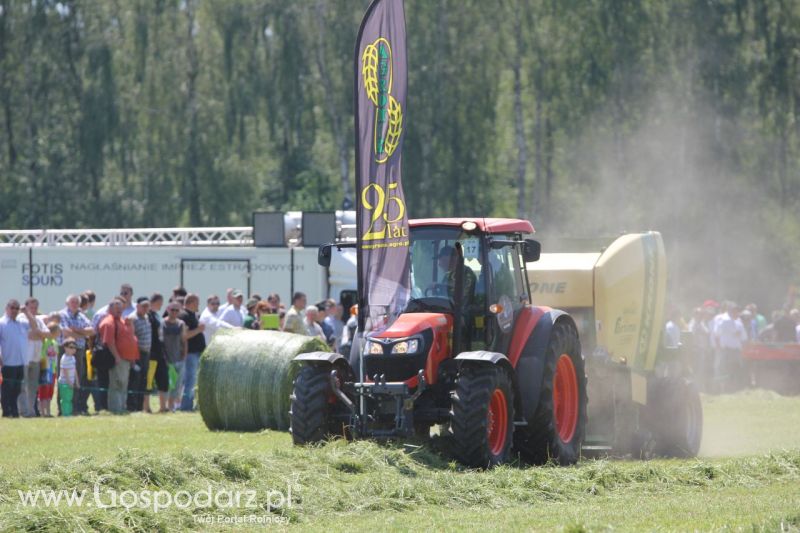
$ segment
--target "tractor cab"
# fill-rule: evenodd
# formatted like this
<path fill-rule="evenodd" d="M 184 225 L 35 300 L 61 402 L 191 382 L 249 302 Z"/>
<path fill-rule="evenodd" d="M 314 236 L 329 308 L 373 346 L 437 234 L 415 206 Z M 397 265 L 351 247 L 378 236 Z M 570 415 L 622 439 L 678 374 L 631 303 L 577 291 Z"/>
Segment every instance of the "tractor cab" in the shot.
<path fill-rule="evenodd" d="M 410 299 L 402 314 L 435 313 L 443 314 L 452 326 L 452 355 L 468 350 L 490 350 L 502 353 L 507 351 L 514 322 L 521 309 L 531 300 L 525 267 L 526 262 L 538 260 L 539 246 L 536 241 L 523 239 L 523 235 L 532 232 L 533 228 L 527 221 L 488 219 L 430 219 L 410 221 Z M 392 338 L 394 327 L 375 335 L 382 339 Z M 403 317 L 404 334 L 414 317 Z M 421 319 L 420 326 L 424 327 L 425 319 Z"/>

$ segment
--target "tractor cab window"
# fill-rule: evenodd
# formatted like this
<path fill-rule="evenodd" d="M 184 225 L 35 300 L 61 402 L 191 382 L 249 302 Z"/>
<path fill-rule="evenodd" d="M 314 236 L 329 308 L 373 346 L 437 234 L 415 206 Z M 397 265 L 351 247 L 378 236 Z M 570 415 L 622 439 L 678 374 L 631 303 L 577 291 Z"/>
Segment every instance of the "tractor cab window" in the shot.
<path fill-rule="evenodd" d="M 421 310 L 453 312 L 455 303 L 455 292 L 456 280 L 459 263 L 456 246 L 460 244 L 464 257 L 464 265 L 461 271 L 464 290 L 462 303 L 465 308 L 475 304 L 477 294 L 485 294 L 485 281 L 481 281 L 481 264 L 480 260 L 482 249 L 480 238 L 463 232 L 460 228 L 411 228 L 411 270 L 410 274 L 411 298 L 410 306 L 413 310 L 421 306 Z"/>

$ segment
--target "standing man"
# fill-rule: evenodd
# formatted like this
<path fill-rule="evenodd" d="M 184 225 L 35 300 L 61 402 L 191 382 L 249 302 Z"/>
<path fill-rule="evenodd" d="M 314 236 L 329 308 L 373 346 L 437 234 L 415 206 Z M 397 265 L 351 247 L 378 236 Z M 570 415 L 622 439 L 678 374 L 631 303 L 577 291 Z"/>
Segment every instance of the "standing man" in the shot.
<path fill-rule="evenodd" d="M 283 329 L 284 331 L 301 335 L 306 335 L 306 329 L 303 318 L 302 313 L 305 308 L 307 303 L 307 299 L 305 294 L 301 292 L 295 292 L 292 299 L 292 304 L 289 310 L 286 314 Z"/>
<path fill-rule="evenodd" d="M 61 334 L 58 340 L 59 345 L 63 345 L 66 338 L 73 338 L 77 348 L 76 353 L 76 375 L 79 381 L 80 388 L 73 398 L 73 412 L 77 414 L 85 414 L 88 409 L 87 402 L 89 394 L 90 383 L 88 379 L 88 370 L 86 365 L 85 352 L 87 348 L 87 340 L 95 334 L 95 330 L 87 317 L 81 312 L 80 305 L 81 300 L 78 295 L 70 294 L 65 301 L 66 305 L 59 313 Z M 95 411 L 99 411 L 98 402 L 98 396 L 95 394 Z"/>
<path fill-rule="evenodd" d="M 740 308 L 735 304 L 730 302 L 727 306 L 728 310 L 724 317 L 720 319 L 715 329 L 715 333 L 720 351 L 716 366 L 717 370 L 716 374 L 720 381 L 720 392 L 726 392 L 725 388 L 731 388 L 732 384 L 736 386 L 741 378 L 742 359 L 741 354 L 743 343 L 747 341 L 747 333 L 739 317 Z"/>
<path fill-rule="evenodd" d="M 226 291 L 226 302 L 219 307 L 218 316 L 221 316 L 227 309 L 233 305 L 234 301 L 233 294 L 235 289 L 229 287 Z"/>
<path fill-rule="evenodd" d="M 144 406 L 150 400 L 147 388 L 147 380 L 152 342 L 152 331 L 148 314 L 150 310 L 150 300 L 146 297 L 138 297 L 136 311 L 132 321 L 139 351 L 139 361 L 132 369 L 129 376 L 128 411 L 150 411 Z"/>
<path fill-rule="evenodd" d="M 33 338 L 29 338 L 22 390 L 18 398 L 18 409 L 22 417 L 36 417 L 36 398 L 38 390 L 41 359 L 42 341 L 51 335 L 42 319 L 37 316 L 39 301 L 35 298 L 28 298 L 25 303 L 25 314 L 19 318 L 20 322 L 26 322 Z"/>
<path fill-rule="evenodd" d="M 326 343 L 325 335 L 318 321 L 319 309 L 315 306 L 312 305 L 305 308 L 305 335 L 312 337 L 316 337 Z"/>
<path fill-rule="evenodd" d="M 235 327 L 243 327 L 244 319 L 242 306 L 243 298 L 243 293 L 237 289 L 232 292 L 232 304 L 223 311 L 220 316 L 220 319 L 230 324 Z"/>
<path fill-rule="evenodd" d="M 130 284 L 124 283 L 126 284 L 121 285 L 120 292 L 120 299 L 123 301 L 122 318 L 126 318 L 135 314 L 136 312 L 136 308 L 133 303 L 133 289 Z"/>
<path fill-rule="evenodd" d="M 199 295 L 191 293 L 186 296 L 183 312 L 178 316 L 186 324 L 187 332 L 187 354 L 183 377 L 183 394 L 179 410 L 190 412 L 194 407 L 194 390 L 196 382 L 200 356 L 206 347 L 206 341 L 204 335 L 205 325 L 199 322 L 198 312 L 199 308 Z"/>
<path fill-rule="evenodd" d="M 129 284 L 126 283 L 121 285 L 119 295 L 116 299 L 121 300 L 123 307 L 121 318 L 125 318 L 129 315 L 135 313 L 135 308 L 132 303 L 133 293 L 133 287 Z M 97 310 L 92 319 L 92 326 L 96 329 L 98 329 L 100 322 L 107 316 L 109 304 Z"/>
<path fill-rule="evenodd" d="M 205 340 L 207 346 L 219 328 L 230 329 L 234 327 L 218 318 L 220 306 L 220 298 L 216 295 L 210 295 L 207 300 L 207 306 L 200 315 L 199 322 L 205 326 L 203 333 Z"/>
<path fill-rule="evenodd" d="M 5 308 L 5 314 L 0 320 L 0 364 L 2 368 L 2 385 L 0 389 L 3 417 L 19 417 L 18 400 L 24 378 L 24 368 L 27 362 L 28 340 L 35 340 L 36 336 L 31 333 L 29 324 L 36 321 L 29 316 L 27 323 L 18 319 L 20 304 L 16 299 L 10 299 Z M 25 308 L 22 313 L 30 313 Z"/>
<path fill-rule="evenodd" d="M 108 399 L 108 408 L 113 413 L 121 413 L 125 412 L 129 374 L 132 363 L 138 360 L 139 356 L 138 345 L 132 325 L 121 317 L 125 302 L 120 299 L 115 299 L 108 306 L 108 315 L 102 321 L 99 328 L 99 335 L 103 343 L 112 353 L 115 363 L 109 374 Z"/>

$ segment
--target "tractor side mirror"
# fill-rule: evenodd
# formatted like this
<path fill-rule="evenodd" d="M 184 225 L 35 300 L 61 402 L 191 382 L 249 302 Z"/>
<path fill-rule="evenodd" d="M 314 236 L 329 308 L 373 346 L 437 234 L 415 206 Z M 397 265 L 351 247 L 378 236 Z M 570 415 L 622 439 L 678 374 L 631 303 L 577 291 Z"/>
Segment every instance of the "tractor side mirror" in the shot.
<path fill-rule="evenodd" d="M 333 244 L 329 244 L 321 245 L 318 249 L 318 264 L 323 267 L 329 267 L 331 263 L 332 249 Z"/>
<path fill-rule="evenodd" d="M 541 249 L 541 244 L 537 241 L 533 239 L 525 239 L 523 246 L 523 258 L 526 263 L 531 262 L 535 262 L 540 259 Z"/>

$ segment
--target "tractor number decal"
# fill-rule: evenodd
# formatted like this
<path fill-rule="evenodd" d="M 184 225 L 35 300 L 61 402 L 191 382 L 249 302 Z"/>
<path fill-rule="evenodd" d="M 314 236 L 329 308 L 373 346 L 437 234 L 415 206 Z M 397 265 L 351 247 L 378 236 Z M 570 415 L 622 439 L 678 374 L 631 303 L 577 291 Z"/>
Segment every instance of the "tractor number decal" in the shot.
<path fill-rule="evenodd" d="M 372 183 L 363 189 L 360 200 L 363 208 L 370 213 L 370 223 L 362 237 L 362 241 L 370 241 L 390 239 L 403 239 L 408 246 L 408 230 L 402 223 L 406 210 L 403 200 L 395 194 L 399 184 L 395 183 L 388 183 L 387 191 L 377 183 Z"/>
<path fill-rule="evenodd" d="M 391 95 L 392 85 L 392 52 L 390 43 L 386 39 L 381 37 L 365 47 L 361 60 L 364 89 L 369 99 L 376 108 L 373 149 L 376 163 L 385 163 L 394 152 L 399 144 L 402 128 L 403 118 L 401 104 Z"/>
<path fill-rule="evenodd" d="M 642 239 L 644 258 L 644 280 L 642 310 L 636 360 L 638 364 L 644 366 L 646 362 L 645 358 L 647 355 L 651 340 L 650 335 L 653 330 L 653 324 L 655 316 L 657 296 L 658 262 L 658 248 L 656 238 L 652 235 L 647 235 Z"/>

